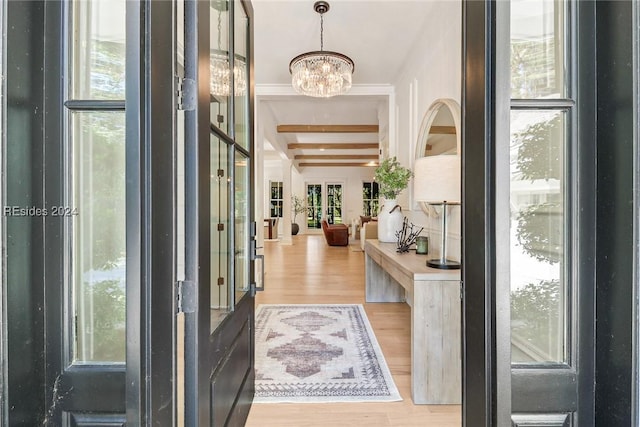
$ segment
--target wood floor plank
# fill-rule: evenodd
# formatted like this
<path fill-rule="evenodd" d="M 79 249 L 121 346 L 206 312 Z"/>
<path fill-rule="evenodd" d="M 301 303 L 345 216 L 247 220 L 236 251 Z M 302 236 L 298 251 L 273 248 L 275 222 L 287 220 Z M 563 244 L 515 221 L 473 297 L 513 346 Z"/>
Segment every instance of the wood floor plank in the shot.
<path fill-rule="evenodd" d="M 287 246 L 274 241 L 265 241 L 265 291 L 257 295 L 255 304 L 270 304 L 359 303 L 363 305 L 403 401 L 386 403 L 260 404 L 252 405 L 246 427 L 292 427 L 359 426 L 376 427 L 381 426 L 410 427 L 414 426 L 461 427 L 461 405 L 414 405 L 411 399 L 410 356 L 410 307 L 404 303 L 364 303 L 364 253 L 351 251 L 350 247 L 328 247 L 322 235 L 293 235 L 293 245 Z"/>

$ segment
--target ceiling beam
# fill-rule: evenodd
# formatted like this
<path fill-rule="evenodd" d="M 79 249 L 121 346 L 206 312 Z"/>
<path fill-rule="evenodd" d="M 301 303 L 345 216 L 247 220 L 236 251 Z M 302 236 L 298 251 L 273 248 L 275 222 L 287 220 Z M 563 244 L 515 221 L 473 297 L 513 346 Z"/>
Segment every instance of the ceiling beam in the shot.
<path fill-rule="evenodd" d="M 455 126 L 431 126 L 429 130 L 430 135 L 431 134 L 451 134 L 455 135 L 456 134 L 456 130 Z"/>
<path fill-rule="evenodd" d="M 328 150 L 333 149 L 378 149 L 379 146 L 378 143 L 291 143 L 287 145 L 288 149 L 324 149 Z"/>
<path fill-rule="evenodd" d="M 356 155 L 358 154 L 348 155 L 325 154 L 323 155 L 295 155 L 294 159 L 297 160 L 378 160 L 380 157 L 376 154 Z"/>
<path fill-rule="evenodd" d="M 376 167 L 378 166 L 377 162 L 355 163 L 351 163 L 343 162 L 345 163 L 337 162 L 321 162 L 315 163 L 299 163 L 299 167 Z"/>
<path fill-rule="evenodd" d="M 278 125 L 276 130 L 280 133 L 378 133 L 379 129 L 379 125 L 307 125 L 292 124 L 288 125 Z"/>

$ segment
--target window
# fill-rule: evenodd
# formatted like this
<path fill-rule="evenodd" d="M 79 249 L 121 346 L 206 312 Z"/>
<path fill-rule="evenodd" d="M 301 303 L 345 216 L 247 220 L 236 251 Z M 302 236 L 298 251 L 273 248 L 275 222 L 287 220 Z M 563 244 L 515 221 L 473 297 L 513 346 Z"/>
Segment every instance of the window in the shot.
<path fill-rule="evenodd" d="M 283 182 L 270 182 L 270 217 L 274 218 L 277 217 L 282 217 L 283 207 Z"/>
<path fill-rule="evenodd" d="M 567 363 L 570 318 L 567 302 L 570 296 L 569 270 L 571 249 L 566 244 L 570 227 L 568 213 L 571 187 L 566 166 L 571 150 L 571 126 L 574 105 L 568 80 L 566 23 L 567 2 L 555 0 L 535 1 L 511 0 L 511 114 L 510 128 L 511 260 L 511 301 L 512 363 L 530 365 Z"/>
<path fill-rule="evenodd" d="M 362 189 L 363 208 L 362 213 L 366 216 L 377 216 L 379 209 L 379 190 L 377 182 L 363 182 Z"/>
<path fill-rule="evenodd" d="M 72 353 L 73 362 L 82 364 L 97 363 L 121 363 L 125 361 L 126 264 L 125 201 L 125 44 L 125 0 L 112 1 L 74 1 L 70 9 L 69 31 L 73 36 L 69 54 L 70 85 L 66 104 L 68 121 L 65 128 L 67 145 L 72 153 L 68 173 L 69 184 L 67 202 L 64 206 L 57 207 L 58 214 L 66 219 L 73 238 L 68 242 L 71 258 L 69 263 L 73 285 L 71 297 L 71 331 L 74 338 Z"/>

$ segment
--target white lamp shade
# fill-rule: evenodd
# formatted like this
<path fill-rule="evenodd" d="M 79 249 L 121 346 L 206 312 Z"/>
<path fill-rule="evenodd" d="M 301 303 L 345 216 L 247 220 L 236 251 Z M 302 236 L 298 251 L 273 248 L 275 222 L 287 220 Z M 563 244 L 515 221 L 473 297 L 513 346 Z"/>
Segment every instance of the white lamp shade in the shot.
<path fill-rule="evenodd" d="M 414 200 L 418 202 L 434 203 L 451 202 L 460 202 L 461 196 L 461 157 L 457 155 L 439 155 L 435 156 L 429 156 L 416 159 L 414 169 L 414 181 L 413 192 Z"/>

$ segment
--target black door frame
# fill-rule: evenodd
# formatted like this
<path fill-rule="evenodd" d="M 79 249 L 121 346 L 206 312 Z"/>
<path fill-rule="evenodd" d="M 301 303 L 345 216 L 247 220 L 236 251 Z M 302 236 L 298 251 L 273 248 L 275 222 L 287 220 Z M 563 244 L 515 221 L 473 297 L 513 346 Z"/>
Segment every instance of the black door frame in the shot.
<path fill-rule="evenodd" d="M 31 425 L 41 424 L 47 407 L 46 367 L 45 352 L 45 314 L 41 309 L 45 305 L 44 283 L 44 245 L 33 242 L 44 242 L 44 223 L 34 218 L 11 218 L 3 214 L 3 307 L 2 330 L 3 405 L 5 410 L 1 422 Z M 43 162 L 44 136 L 42 130 L 44 123 L 43 108 L 45 96 L 43 90 L 45 75 L 41 60 L 44 56 L 44 25 L 32 24 L 45 22 L 45 8 L 42 2 L 3 2 L 5 24 L 12 23 L 5 27 L 5 78 L 2 82 L 5 107 L 4 116 L 5 122 L 2 159 L 3 189 L 3 205 L 43 206 Z M 60 371 L 60 363 L 53 363 L 48 371 Z M 9 221 L 22 221 L 12 227 L 16 231 L 10 230 Z M 7 164 L 16 166 L 16 172 L 8 171 Z M 21 126 L 9 125 L 18 122 Z"/>
<path fill-rule="evenodd" d="M 209 86 L 207 79 L 198 77 L 207 70 L 203 68 L 209 64 L 209 46 L 210 8 L 209 3 L 195 0 L 185 0 L 184 11 L 185 17 L 184 78 L 193 80 L 196 87 L 195 110 L 185 112 L 185 170 L 191 172 L 185 174 L 185 282 L 194 284 L 191 298 L 199 303 L 198 284 L 208 285 L 210 280 L 210 221 L 200 221 L 200 218 L 210 218 L 210 204 L 209 187 L 201 184 L 209 181 L 210 144 L 208 143 L 210 136 L 210 103 Z M 206 298 L 202 298 L 205 305 L 201 310 L 198 303 L 184 314 L 185 322 L 185 420 L 185 426 L 210 425 L 210 410 L 207 400 L 198 397 L 208 395 L 209 379 L 201 377 L 199 373 L 206 372 L 209 360 L 206 350 L 209 337 L 209 330 L 198 326 L 208 323 L 211 315 Z"/>
<path fill-rule="evenodd" d="M 499 373 L 496 329 L 497 317 L 495 203 L 494 187 L 495 177 L 494 150 L 496 139 L 496 118 L 498 114 L 495 96 L 496 58 L 495 37 L 496 32 L 497 0 L 484 1 L 463 1 L 462 67 L 463 71 L 461 112 L 462 116 L 462 231 L 463 331 L 462 416 L 463 426 L 497 426 L 499 418 L 503 423 L 510 410 L 510 398 L 506 398 L 507 408 L 498 415 L 498 401 L 503 403 L 505 399 L 499 399 L 499 379 L 506 380 L 506 372 Z"/>
<path fill-rule="evenodd" d="M 638 350 L 634 345 L 634 332 L 638 320 L 635 316 L 638 278 L 634 273 L 633 255 L 639 253 L 634 238 L 638 232 L 638 218 L 633 214 L 639 203 L 633 185 L 640 166 L 637 155 L 638 146 L 638 123 L 637 118 L 638 93 L 635 86 L 640 71 L 632 59 L 638 54 L 637 5 L 637 1 L 595 1 L 596 34 L 597 124 L 595 130 L 597 134 L 597 227 L 595 235 L 597 241 L 596 264 L 596 312 L 597 316 L 595 360 L 596 376 L 595 425 L 634 425 L 638 397 L 634 392 L 638 379 L 634 364 L 634 355 Z"/>
<path fill-rule="evenodd" d="M 126 115 L 127 149 L 126 157 L 127 179 L 127 326 L 126 407 L 128 425 L 145 425 L 172 426 L 176 421 L 175 377 L 176 367 L 175 215 L 176 195 L 176 176 L 174 134 L 174 109 L 176 105 L 174 86 L 174 3 L 169 1 L 131 0 L 127 2 L 126 18 L 127 24 Z"/>

